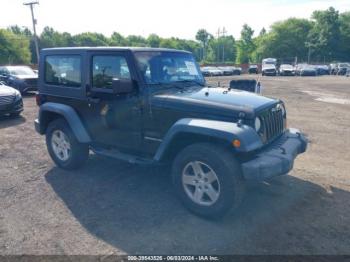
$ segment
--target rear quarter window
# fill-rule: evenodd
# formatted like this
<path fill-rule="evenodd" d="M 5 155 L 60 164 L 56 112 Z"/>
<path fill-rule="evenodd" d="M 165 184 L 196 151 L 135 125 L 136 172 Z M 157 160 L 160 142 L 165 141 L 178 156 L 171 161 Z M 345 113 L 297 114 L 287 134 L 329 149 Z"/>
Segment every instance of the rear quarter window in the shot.
<path fill-rule="evenodd" d="M 50 55 L 45 57 L 45 83 L 52 85 L 70 87 L 80 87 L 82 82 L 81 69 L 81 57 L 78 55 Z"/>

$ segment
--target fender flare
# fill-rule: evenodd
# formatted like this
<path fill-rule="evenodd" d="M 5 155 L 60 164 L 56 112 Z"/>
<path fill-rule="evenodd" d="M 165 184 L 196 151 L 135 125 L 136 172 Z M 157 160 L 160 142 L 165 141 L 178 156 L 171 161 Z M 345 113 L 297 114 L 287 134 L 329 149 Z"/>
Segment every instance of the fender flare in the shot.
<path fill-rule="evenodd" d="M 46 127 L 45 118 L 45 114 L 52 112 L 61 115 L 68 123 L 72 131 L 80 143 L 90 143 L 91 139 L 80 118 L 75 110 L 70 106 L 63 104 L 51 102 L 47 102 L 40 106 L 39 115 L 40 130 L 42 134 L 45 132 Z"/>
<path fill-rule="evenodd" d="M 167 132 L 154 157 L 154 161 L 160 161 L 165 153 L 168 147 L 178 134 L 183 133 L 195 134 L 202 135 L 206 136 L 210 138 L 220 139 L 225 141 L 232 146 L 232 141 L 236 139 L 240 140 L 241 144 L 239 148 L 234 149 L 238 152 L 249 152 L 257 149 L 263 146 L 261 139 L 257 133 L 252 127 L 245 125 L 238 125 L 237 123 L 213 120 L 199 119 L 184 118 L 177 121 Z"/>

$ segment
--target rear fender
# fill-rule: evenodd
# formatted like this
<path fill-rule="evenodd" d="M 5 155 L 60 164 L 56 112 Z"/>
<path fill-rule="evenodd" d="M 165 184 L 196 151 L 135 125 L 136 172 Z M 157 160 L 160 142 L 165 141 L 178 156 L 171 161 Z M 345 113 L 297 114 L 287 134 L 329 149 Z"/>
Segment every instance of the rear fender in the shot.
<path fill-rule="evenodd" d="M 54 114 L 62 116 L 68 123 L 72 131 L 80 143 L 90 143 L 91 139 L 80 118 L 75 110 L 71 107 L 67 105 L 63 104 L 55 103 L 51 102 L 47 102 L 40 106 L 39 115 L 39 133 L 44 134 L 49 123 L 50 119 L 50 114 Z"/>

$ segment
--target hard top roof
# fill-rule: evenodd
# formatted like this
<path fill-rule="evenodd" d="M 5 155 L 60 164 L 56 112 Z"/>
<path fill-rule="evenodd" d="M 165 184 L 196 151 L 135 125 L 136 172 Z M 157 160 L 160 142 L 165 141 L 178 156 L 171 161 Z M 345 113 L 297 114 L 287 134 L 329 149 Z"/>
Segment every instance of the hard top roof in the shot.
<path fill-rule="evenodd" d="M 164 48 L 160 48 L 140 47 L 123 47 L 111 46 L 105 47 L 107 46 L 102 46 L 100 47 L 67 47 L 47 48 L 41 50 L 44 51 L 68 51 L 72 50 L 79 51 L 121 51 L 142 52 L 153 52 L 175 52 L 188 53 L 192 53 L 184 50 L 180 50 Z"/>

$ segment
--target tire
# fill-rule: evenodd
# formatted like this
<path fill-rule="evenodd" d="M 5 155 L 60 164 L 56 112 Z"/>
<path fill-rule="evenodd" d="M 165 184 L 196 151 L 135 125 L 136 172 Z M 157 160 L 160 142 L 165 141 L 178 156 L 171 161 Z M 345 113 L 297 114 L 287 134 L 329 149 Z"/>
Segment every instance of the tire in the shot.
<path fill-rule="evenodd" d="M 172 166 L 172 179 L 175 190 L 178 196 L 185 207 L 195 214 L 207 218 L 214 219 L 218 219 L 225 215 L 232 207 L 238 207 L 241 201 L 244 190 L 240 166 L 232 154 L 222 147 L 207 143 L 197 143 L 189 146 L 182 150 L 176 157 Z M 201 172 L 202 178 L 195 177 L 193 167 L 198 167 L 199 164 Z M 215 177 L 216 176 L 217 182 L 209 183 L 202 180 Z M 194 200 L 195 192 L 200 192 L 199 202 Z M 183 177 L 187 177 L 187 181 L 192 185 L 183 182 Z M 214 198 L 209 197 L 208 191 L 217 193 L 211 194 Z M 208 176 L 210 170 L 214 171 L 214 175 Z M 192 174 L 190 175 L 192 169 Z"/>
<path fill-rule="evenodd" d="M 76 169 L 80 167 L 87 161 L 89 154 L 89 146 L 86 144 L 79 143 L 70 128 L 67 122 L 64 119 L 60 118 L 49 123 L 48 127 L 46 131 L 46 143 L 48 151 L 52 159 L 56 165 L 62 168 L 67 170 L 71 170 Z M 67 152 L 65 149 L 59 148 L 58 144 L 53 141 L 54 138 L 58 139 L 63 138 L 65 142 L 62 143 L 64 148 L 67 148 L 66 144 L 69 143 L 70 147 Z M 60 150 L 61 152 L 65 151 L 67 154 L 59 154 Z"/>

